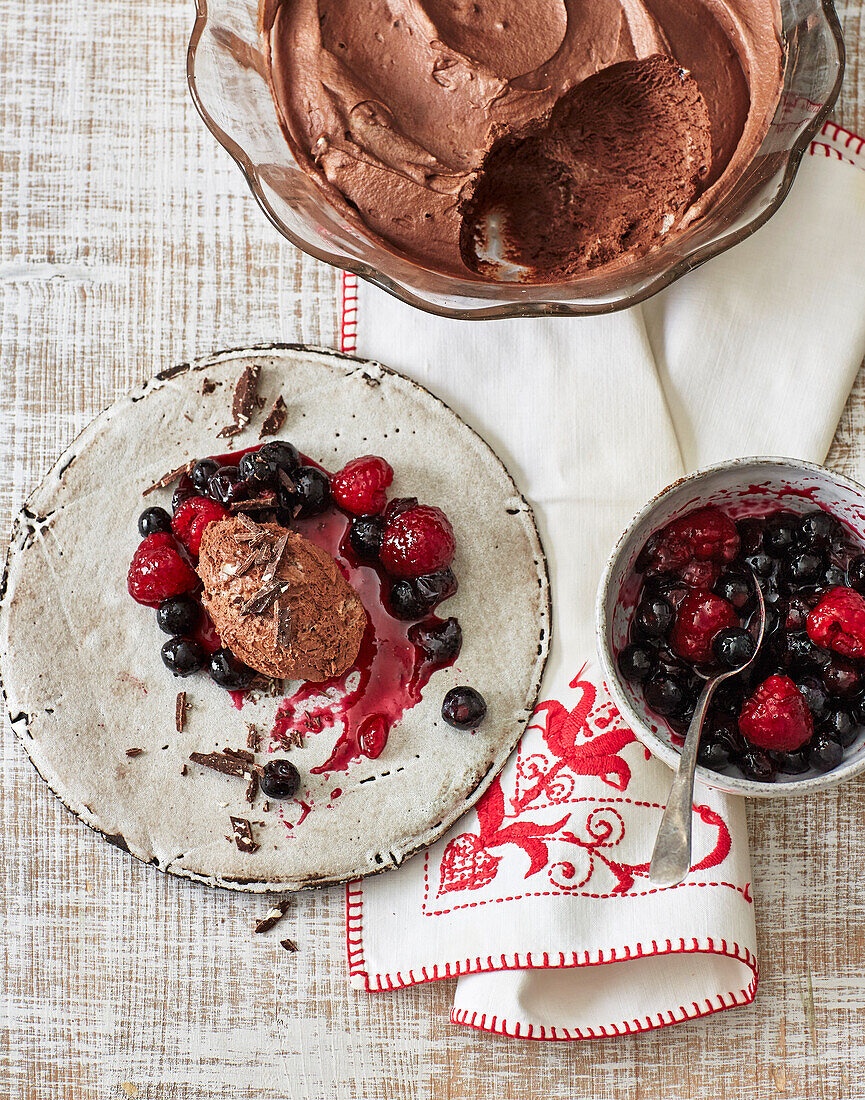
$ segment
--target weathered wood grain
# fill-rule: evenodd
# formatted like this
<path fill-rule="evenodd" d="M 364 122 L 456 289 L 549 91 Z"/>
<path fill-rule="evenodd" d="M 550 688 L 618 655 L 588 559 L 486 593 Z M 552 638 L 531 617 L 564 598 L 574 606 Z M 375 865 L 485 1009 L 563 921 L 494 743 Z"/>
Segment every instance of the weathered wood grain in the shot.
<path fill-rule="evenodd" d="M 3 933 L 0 1094 L 16 1100 L 123 1100 L 130 1081 L 144 1100 L 319 1100 L 429 1100 L 525 1100 L 529 1097 L 644 1098 L 856 1097 L 865 1094 L 860 1066 L 865 1049 L 864 784 L 805 802 L 754 805 L 750 817 L 761 936 L 762 981 L 755 1006 L 640 1037 L 587 1044 L 533 1044 L 483 1035 L 449 1026 L 450 981 L 381 996 L 352 993 L 345 981 L 341 892 L 304 895 L 273 933 L 253 937 L 252 926 L 269 905 L 163 877 L 106 845 L 70 817 L 36 777 L 6 729 L 0 746 Z M 278 338 L 333 345 L 336 337 L 335 273 L 284 244 L 259 213 L 237 171 L 200 124 L 185 89 L 184 58 L 192 5 L 171 0 L 0 0 L 0 440 L 0 529 L 72 435 L 114 398 L 164 365 L 221 347 Z M 865 131 L 865 16 L 857 0 L 841 5 L 849 54 L 848 73 L 836 118 L 851 129 Z M 838 431 L 830 462 L 846 472 L 865 477 L 865 378 L 861 374 Z M 298 941 L 297 955 L 278 948 L 285 935 Z"/>

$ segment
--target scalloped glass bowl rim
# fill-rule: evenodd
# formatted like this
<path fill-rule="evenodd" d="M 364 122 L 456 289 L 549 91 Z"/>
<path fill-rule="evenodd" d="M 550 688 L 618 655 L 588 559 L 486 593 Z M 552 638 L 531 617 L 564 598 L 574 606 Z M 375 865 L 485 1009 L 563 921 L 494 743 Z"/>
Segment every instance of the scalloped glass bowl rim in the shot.
<path fill-rule="evenodd" d="M 359 276 L 405 303 L 428 313 L 450 319 L 481 320 L 544 316 L 595 316 L 617 312 L 637 305 L 658 293 L 698 266 L 733 247 L 759 230 L 778 210 L 788 195 L 806 150 L 828 117 L 839 95 L 845 70 L 845 48 L 842 30 L 833 0 L 821 0 L 822 10 L 837 46 L 839 59 L 836 77 L 826 101 L 790 147 L 782 179 L 776 194 L 763 211 L 735 233 L 698 247 L 652 279 L 642 288 L 615 301 L 599 303 L 580 302 L 576 303 L 560 302 L 505 303 L 487 307 L 457 308 L 438 305 L 416 295 L 408 288 L 364 262 L 337 255 L 299 238 L 284 225 L 264 194 L 257 169 L 242 147 L 215 122 L 199 95 L 195 75 L 197 49 L 208 20 L 208 0 L 195 0 L 196 15 L 187 50 L 187 81 L 194 104 L 205 125 L 236 162 L 259 206 L 275 228 L 297 248 L 316 259 Z"/>

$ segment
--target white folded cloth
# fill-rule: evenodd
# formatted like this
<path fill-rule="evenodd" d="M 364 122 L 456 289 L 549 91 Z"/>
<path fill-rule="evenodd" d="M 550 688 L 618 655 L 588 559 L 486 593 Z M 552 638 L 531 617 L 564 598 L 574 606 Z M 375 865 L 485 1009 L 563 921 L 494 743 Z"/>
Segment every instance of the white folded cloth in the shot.
<path fill-rule="evenodd" d="M 756 990 L 755 925 L 743 802 L 697 785 L 693 867 L 682 885 L 658 890 L 647 879 L 648 862 L 672 774 L 637 743 L 609 699 L 595 661 L 593 602 L 602 567 L 618 535 L 649 496 L 688 470 L 724 458 L 758 453 L 823 460 L 865 349 L 865 174 L 850 163 L 862 155 L 861 141 L 828 123 L 782 209 L 755 235 L 638 308 L 603 318 L 463 322 L 438 319 L 412 309 L 349 275 L 344 280 L 343 347 L 403 371 L 440 395 L 497 449 L 535 509 L 549 562 L 554 600 L 554 639 L 539 706 L 518 750 L 475 810 L 465 815 L 442 841 L 395 872 L 348 886 L 349 977 L 354 987 L 374 991 L 460 974 L 451 1018 L 455 1022 L 509 1035 L 546 1039 L 576 1039 L 646 1030 L 749 1002 Z"/>

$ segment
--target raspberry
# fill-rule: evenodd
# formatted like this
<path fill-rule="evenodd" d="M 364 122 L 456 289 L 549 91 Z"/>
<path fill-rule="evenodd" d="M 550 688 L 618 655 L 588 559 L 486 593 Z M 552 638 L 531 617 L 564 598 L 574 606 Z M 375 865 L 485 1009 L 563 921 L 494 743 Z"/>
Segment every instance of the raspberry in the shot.
<path fill-rule="evenodd" d="M 191 496 L 179 504 L 172 520 L 172 528 L 176 537 L 194 557 L 198 557 L 202 535 L 207 525 L 212 522 L 223 518 L 229 514 L 221 504 L 201 496 Z"/>
<path fill-rule="evenodd" d="M 813 719 L 806 702 L 794 683 L 787 676 L 773 675 L 764 680 L 744 703 L 739 719 L 739 730 L 751 743 L 770 750 L 793 751 L 805 744 L 813 735 Z"/>
<path fill-rule="evenodd" d="M 444 512 L 435 507 L 415 505 L 389 519 L 386 524 L 382 538 L 380 553 L 380 561 L 388 573 L 395 577 L 412 578 L 439 571 L 451 564 L 455 550 L 454 532 Z"/>
<path fill-rule="evenodd" d="M 172 536 L 165 531 L 147 536 L 139 545 L 132 559 L 128 573 L 127 583 L 129 593 L 137 602 L 156 607 L 163 599 L 193 590 L 198 584 L 198 576 L 179 554 Z"/>
<path fill-rule="evenodd" d="M 853 589 L 839 586 L 829 590 L 807 617 L 807 632 L 813 643 L 851 658 L 865 658 L 865 598 Z"/>
<path fill-rule="evenodd" d="M 680 572 L 681 581 L 696 589 L 708 590 L 712 589 L 720 577 L 721 567 L 720 563 L 712 561 L 702 561 L 692 560 Z"/>
<path fill-rule="evenodd" d="M 740 538 L 734 523 L 725 514 L 715 507 L 708 506 L 691 512 L 674 520 L 650 538 L 638 559 L 637 568 L 640 572 L 678 572 L 694 561 L 703 562 L 728 563 L 734 560 L 740 548 Z"/>
<path fill-rule="evenodd" d="M 721 630 L 739 626 L 739 620 L 735 610 L 727 601 L 709 592 L 695 591 L 687 593 L 679 605 L 675 622 L 670 635 L 671 646 L 678 656 L 696 663 L 706 663 L 712 660 L 712 643 L 715 636 Z"/>
<path fill-rule="evenodd" d="M 387 496 L 385 490 L 393 482 L 393 471 L 390 465 L 382 458 L 370 455 L 357 458 L 349 462 L 336 474 L 331 477 L 331 495 L 338 506 L 353 515 L 364 516 L 381 514 L 387 503 Z"/>

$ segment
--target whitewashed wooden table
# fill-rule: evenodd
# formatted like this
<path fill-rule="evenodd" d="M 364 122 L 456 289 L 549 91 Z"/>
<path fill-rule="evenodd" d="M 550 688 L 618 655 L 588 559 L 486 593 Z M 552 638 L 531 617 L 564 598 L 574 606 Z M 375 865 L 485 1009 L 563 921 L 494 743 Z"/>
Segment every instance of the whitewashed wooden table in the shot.
<path fill-rule="evenodd" d="M 758 805 L 750 816 L 763 975 L 754 1006 L 642 1036 L 591 1043 L 534 1044 L 476 1033 L 447 1023 L 453 985 L 449 980 L 381 996 L 351 992 L 346 984 L 341 890 L 303 895 L 288 920 L 268 936 L 252 937 L 251 927 L 268 903 L 165 878 L 105 844 L 71 817 L 37 778 L 6 727 L 3 734 L 0 827 L 3 919 L 0 1096 L 16 1100 L 163 1100 L 463 1099 L 694 1097 L 865 1097 L 865 782 L 804 802 Z M 264 221 L 232 163 L 199 122 L 186 90 L 184 60 L 193 9 L 179 0 L 0 0 L 0 527 L 6 535 L 13 513 L 59 452 L 93 415 L 138 381 L 173 362 L 221 348 L 275 339 L 336 343 L 336 273 L 292 249 Z M 850 59 L 836 119 L 865 133 L 865 18 L 858 0 L 840 4 Z M 861 373 L 832 449 L 832 465 L 865 479 L 865 377 Z M 288 933 L 301 949 L 289 956 L 276 943 Z"/>

